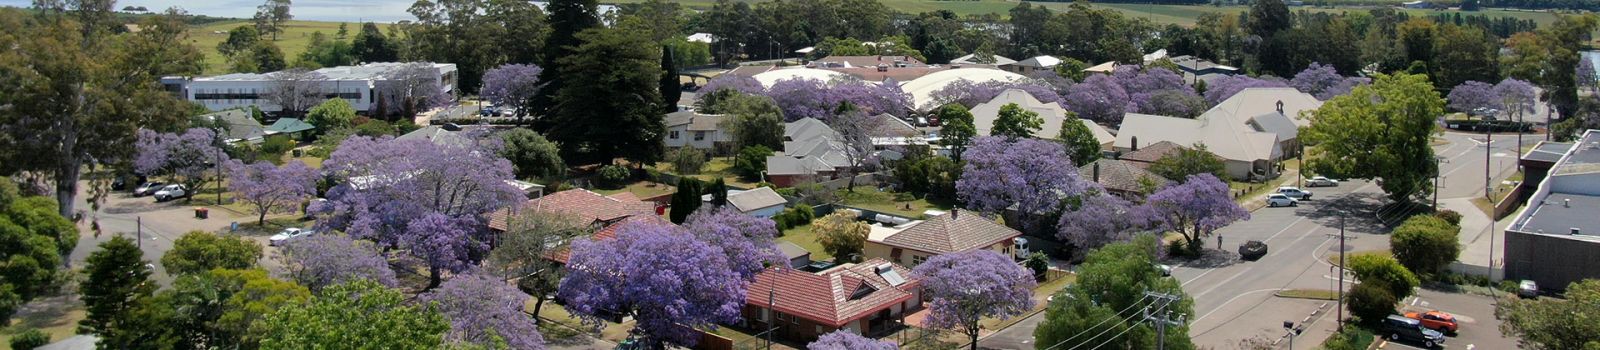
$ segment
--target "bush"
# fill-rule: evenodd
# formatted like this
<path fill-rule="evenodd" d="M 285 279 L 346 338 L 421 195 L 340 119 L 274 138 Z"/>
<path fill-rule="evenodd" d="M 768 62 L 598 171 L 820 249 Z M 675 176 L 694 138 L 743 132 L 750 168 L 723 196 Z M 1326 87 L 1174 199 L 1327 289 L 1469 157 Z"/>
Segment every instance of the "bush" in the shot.
<path fill-rule="evenodd" d="M 1434 216 L 1438 218 L 1442 219 L 1450 224 L 1455 226 L 1459 226 L 1462 219 L 1462 215 L 1458 212 L 1451 210 L 1443 210 L 1435 213 Z"/>
<path fill-rule="evenodd" d="M 1186 240 L 1181 239 L 1172 242 L 1166 246 L 1167 250 L 1167 256 L 1171 257 L 1186 256 L 1187 254 L 1186 244 L 1187 244 Z"/>
<path fill-rule="evenodd" d="M 707 161 L 705 154 L 701 151 L 692 147 L 682 147 L 670 152 L 667 156 L 667 160 L 673 165 L 674 169 L 678 174 L 685 175 L 700 174 Z"/>
<path fill-rule="evenodd" d="M 1460 228 L 1437 216 L 1413 216 L 1394 230 L 1390 237 L 1392 250 L 1397 261 L 1411 271 L 1424 276 L 1432 276 L 1439 273 L 1458 257 L 1461 249 L 1458 240 Z"/>
<path fill-rule="evenodd" d="M 1366 350 L 1374 340 L 1374 335 L 1370 331 L 1357 327 L 1345 327 L 1343 331 L 1334 335 L 1329 337 L 1322 345 L 1321 349 L 1326 350 Z"/>
<path fill-rule="evenodd" d="M 630 174 L 629 169 L 616 165 L 608 165 L 601 168 L 598 172 L 597 177 L 597 185 L 603 188 L 612 189 L 621 188 L 629 178 Z"/>
<path fill-rule="evenodd" d="M 1366 282 L 1362 282 L 1354 286 L 1347 295 L 1349 307 L 1352 315 L 1358 318 L 1361 322 L 1372 324 L 1378 322 L 1394 312 L 1396 303 L 1398 303 L 1399 298 L 1390 293 L 1383 285 Z"/>
<path fill-rule="evenodd" d="M 1036 280 L 1042 281 L 1049 266 L 1048 257 L 1042 252 L 1034 252 L 1028 256 L 1024 262 L 1024 266 L 1030 269 L 1034 275 Z"/>
<path fill-rule="evenodd" d="M 1360 254 L 1349 259 L 1349 268 L 1362 284 L 1368 284 L 1372 287 L 1383 288 L 1394 300 L 1409 296 L 1420 283 L 1412 273 L 1392 257 L 1372 254 Z"/>
<path fill-rule="evenodd" d="M 761 172 L 766 170 L 766 158 L 775 152 L 766 146 L 758 145 L 742 148 L 736 155 L 733 166 L 733 170 L 739 175 L 747 179 L 766 180 L 761 178 Z"/>
<path fill-rule="evenodd" d="M 19 333 L 9 340 L 9 344 L 12 349 L 17 350 L 30 350 L 47 345 L 50 341 L 49 335 L 37 329 L 28 329 Z"/>
<path fill-rule="evenodd" d="M 296 146 L 295 142 L 285 135 L 275 135 L 267 137 L 257 150 L 258 156 L 275 164 L 282 164 L 283 155 Z"/>

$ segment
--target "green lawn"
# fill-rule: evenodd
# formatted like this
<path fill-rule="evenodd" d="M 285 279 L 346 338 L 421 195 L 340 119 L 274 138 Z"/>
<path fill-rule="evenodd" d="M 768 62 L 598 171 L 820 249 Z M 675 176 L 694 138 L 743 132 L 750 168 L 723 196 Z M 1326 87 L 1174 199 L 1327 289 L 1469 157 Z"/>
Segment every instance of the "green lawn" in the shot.
<path fill-rule="evenodd" d="M 1003 329 L 1011 326 L 1025 319 L 1030 315 L 1037 312 L 1042 312 L 1049 305 L 1045 301 L 1051 296 L 1065 288 L 1076 281 L 1077 276 L 1074 274 L 1069 274 L 1064 277 L 1038 284 L 1033 290 L 1033 298 L 1036 302 L 1033 308 L 1029 311 L 1020 316 L 1005 319 L 987 318 L 980 321 L 980 326 L 986 329 L 993 330 Z"/>
<path fill-rule="evenodd" d="M 909 201 L 897 200 L 896 193 L 880 191 L 869 186 L 858 186 L 853 193 L 842 189 L 837 191 L 836 195 L 841 204 L 875 211 L 884 212 L 916 219 L 923 218 L 923 212 L 930 209 L 939 210 L 948 210 L 952 208 L 951 204 L 941 201 L 931 202 L 924 198 L 920 199 L 913 198 Z"/>
<path fill-rule="evenodd" d="M 78 321 L 84 319 L 86 314 L 82 303 L 76 301 L 64 304 L 53 302 L 62 298 L 49 298 L 54 306 L 42 311 L 11 319 L 10 327 L 0 328 L 0 344 L 8 344 L 11 338 L 28 329 L 39 329 L 50 336 L 51 341 L 59 341 L 74 336 Z M 43 301 L 39 299 L 32 302 L 38 303 Z"/>
<path fill-rule="evenodd" d="M 238 20 L 213 23 L 192 28 L 189 39 L 205 56 L 206 68 L 204 73 L 209 75 L 229 73 L 230 69 L 225 57 L 216 50 L 217 45 L 226 40 L 228 31 L 242 25 L 252 25 L 250 20 Z M 338 30 L 339 22 L 306 21 L 290 20 L 285 26 L 275 43 L 284 53 L 286 62 L 292 63 L 296 57 L 306 50 L 313 32 L 320 31 L 331 39 Z M 348 29 L 351 37 L 359 31 L 361 23 L 350 23 Z M 380 25 L 380 29 L 387 31 L 387 25 Z"/>
<path fill-rule="evenodd" d="M 731 169 L 733 159 L 730 157 L 715 157 L 708 160 L 699 173 L 691 175 L 686 175 L 702 181 L 710 182 L 720 178 L 724 180 L 728 185 L 745 188 L 752 188 L 756 186 L 756 182 L 747 181 L 742 178 Z M 669 162 L 661 162 L 656 164 L 656 169 L 663 172 L 684 175 L 678 173 Z"/>
<path fill-rule="evenodd" d="M 778 237 L 777 240 L 793 243 L 811 252 L 811 259 L 815 261 L 832 260 L 832 255 L 825 251 L 818 241 L 818 235 L 812 231 L 812 226 L 810 224 L 791 228 L 782 232 L 782 237 Z"/>
<path fill-rule="evenodd" d="M 1321 289 L 1289 289 L 1276 292 L 1275 295 L 1279 297 L 1288 298 L 1310 299 L 1317 300 L 1335 300 L 1339 297 L 1337 291 Z"/>
<path fill-rule="evenodd" d="M 638 181 L 619 189 L 596 189 L 594 192 L 609 196 L 615 194 L 625 192 L 629 192 L 642 199 L 673 193 L 676 187 L 666 184 L 649 181 Z"/>

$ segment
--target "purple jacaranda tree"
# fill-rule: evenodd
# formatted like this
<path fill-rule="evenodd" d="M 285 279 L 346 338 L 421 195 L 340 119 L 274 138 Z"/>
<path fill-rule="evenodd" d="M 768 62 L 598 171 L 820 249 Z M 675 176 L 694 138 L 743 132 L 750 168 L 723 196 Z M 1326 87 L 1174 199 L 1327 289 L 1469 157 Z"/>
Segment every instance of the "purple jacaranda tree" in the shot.
<path fill-rule="evenodd" d="M 315 195 L 316 189 L 317 172 L 299 161 L 290 161 L 281 166 L 275 166 L 269 162 L 261 161 L 247 165 L 235 160 L 228 162 L 226 167 L 229 175 L 228 189 L 235 194 L 236 199 L 249 205 L 258 216 L 258 225 L 264 224 L 264 217 L 269 213 L 291 213 L 297 210 L 301 202 Z"/>
<path fill-rule="evenodd" d="M 1250 213 L 1233 201 L 1228 185 L 1211 174 L 1203 174 L 1190 175 L 1180 184 L 1169 185 L 1148 196 L 1145 203 L 1133 210 L 1133 220 L 1146 223 L 1152 228 L 1165 231 L 1174 231 L 1183 235 L 1190 250 L 1199 252 L 1201 239 L 1210 235 L 1217 229 L 1237 221 L 1250 219 Z"/>
<path fill-rule="evenodd" d="M 1078 200 L 1064 208 L 1057 226 L 1057 237 L 1084 251 L 1096 249 L 1107 244 L 1130 240 L 1141 225 L 1132 215 L 1134 204 L 1119 197 L 1105 193 L 1102 188 L 1085 192 Z"/>
<path fill-rule="evenodd" d="M 467 273 L 454 277 L 436 289 L 421 296 L 421 300 L 437 304 L 438 309 L 451 323 L 451 331 L 445 335 L 448 341 L 458 344 L 491 347 L 499 343 L 510 349 L 544 350 L 544 341 L 532 316 L 522 312 L 529 296 L 506 282 L 487 274 L 477 273 Z"/>
<path fill-rule="evenodd" d="M 726 255 L 731 268 L 743 280 L 750 281 L 769 264 L 785 262 L 774 242 L 778 232 L 775 222 L 770 219 L 756 217 L 744 214 L 732 206 L 705 206 L 690 215 L 683 224 L 683 228 L 694 235 L 699 240 L 721 249 Z"/>
<path fill-rule="evenodd" d="M 1339 82 L 1329 87 L 1318 94 L 1312 95 L 1317 99 L 1325 101 L 1330 99 L 1350 93 L 1354 88 L 1371 83 L 1371 79 L 1363 77 L 1346 77 Z"/>
<path fill-rule="evenodd" d="M 400 238 L 401 246 L 409 251 L 411 255 L 423 260 L 429 268 L 429 284 L 425 289 L 435 288 L 442 282 L 442 271 L 462 272 L 473 264 L 469 260 L 474 251 L 480 253 L 488 250 L 487 241 L 471 235 L 474 218 L 457 218 L 436 212 L 432 212 L 410 221 Z"/>
<path fill-rule="evenodd" d="M 507 108 L 513 108 L 519 121 L 528 114 L 527 107 L 545 84 L 538 79 L 543 69 L 537 65 L 529 64 L 506 64 L 486 71 L 483 77 L 483 86 L 480 91 L 480 95 L 494 105 Z"/>
<path fill-rule="evenodd" d="M 880 85 L 853 78 L 837 78 L 829 81 L 807 78 L 795 78 L 776 81 L 766 93 L 783 112 L 786 121 L 793 121 L 809 117 L 825 121 L 829 120 L 835 113 L 840 104 L 847 101 L 862 111 L 870 115 L 886 113 L 897 116 L 905 116 L 910 106 L 910 95 L 899 88 L 899 84 L 889 80 Z"/>
<path fill-rule="evenodd" d="M 838 330 L 820 336 L 816 341 L 807 344 L 806 350 L 897 350 L 898 346 L 893 342 L 879 340 L 867 338 L 847 330 Z"/>
<path fill-rule="evenodd" d="M 375 83 L 375 87 L 378 92 L 379 106 L 383 107 L 385 113 L 395 113 L 407 120 L 423 112 L 448 105 L 455 98 L 440 86 L 440 70 L 431 63 L 423 62 L 405 63 L 387 72 L 382 79 Z"/>
<path fill-rule="evenodd" d="M 353 239 L 345 235 L 333 233 L 323 233 L 288 241 L 282 251 L 281 259 L 291 279 L 315 292 L 325 287 L 362 279 L 367 279 L 391 287 L 396 285 L 395 275 L 387 261 L 372 243 Z"/>
<path fill-rule="evenodd" d="M 1501 104 L 1507 112 L 1513 113 L 1516 119 L 1520 121 L 1525 114 L 1536 112 L 1537 92 L 1534 86 L 1529 82 L 1513 78 L 1507 78 L 1494 86 L 1493 91 L 1500 99 Z"/>
<path fill-rule="evenodd" d="M 1023 79 L 1016 81 L 993 81 L 975 82 L 967 80 L 959 80 L 952 82 L 930 94 L 932 100 L 931 105 L 923 107 L 931 108 L 951 103 L 957 103 L 969 108 L 988 102 L 1006 90 L 1011 89 L 1020 89 L 1027 92 L 1042 103 L 1061 103 L 1062 98 L 1056 87 L 1042 80 L 1030 79 Z"/>
<path fill-rule="evenodd" d="M 913 275 L 920 280 L 930 313 L 923 323 L 924 327 L 944 329 L 959 329 L 971 339 L 971 349 L 977 350 L 977 339 L 980 329 L 979 322 L 983 317 L 1006 318 L 1017 316 L 1031 309 L 1033 305 L 1032 290 L 1037 284 L 1031 272 L 1013 261 L 1011 257 L 986 249 L 979 249 L 962 252 L 937 255 L 914 268 Z"/>
<path fill-rule="evenodd" d="M 1191 91 L 1175 90 L 1163 90 L 1142 98 L 1136 104 L 1138 113 L 1183 118 L 1194 118 L 1205 112 L 1208 108 L 1207 102 L 1200 96 Z"/>
<path fill-rule="evenodd" d="M 743 94 L 754 95 L 760 95 L 765 94 L 766 88 L 757 80 L 752 77 L 733 74 L 722 74 L 709 80 L 698 91 L 698 97 L 702 98 L 714 92 L 724 89 L 731 89 Z"/>
<path fill-rule="evenodd" d="M 1503 109 L 1502 100 L 1496 95 L 1493 85 L 1487 83 L 1475 81 L 1467 81 L 1451 89 L 1447 97 L 1449 102 L 1448 107 L 1454 110 L 1464 112 L 1472 112 L 1478 109 Z"/>
<path fill-rule="evenodd" d="M 182 184 L 192 192 L 205 182 L 208 175 L 215 175 L 217 170 L 215 166 L 227 160 L 226 154 L 216 145 L 217 135 L 213 130 L 202 128 L 191 128 L 180 134 L 170 133 L 161 133 L 145 129 L 139 129 L 136 145 L 137 154 L 134 160 L 134 170 L 143 175 L 155 177 L 167 177 L 174 183 Z"/>
<path fill-rule="evenodd" d="M 1069 88 L 1069 93 L 1064 98 L 1064 104 L 1072 111 L 1078 113 L 1079 117 L 1114 125 L 1120 123 L 1125 113 L 1129 110 L 1131 101 L 1126 91 L 1112 76 L 1101 74 L 1092 74 L 1082 82 Z"/>
<path fill-rule="evenodd" d="M 1341 76 L 1333 66 L 1314 62 L 1304 70 L 1296 74 L 1290 81 L 1290 85 L 1301 92 L 1312 95 L 1320 100 L 1325 100 L 1324 96 L 1326 92 L 1345 81 L 1345 77 Z"/>
<path fill-rule="evenodd" d="M 1024 228 L 1034 228 L 1040 223 L 1038 219 L 1059 210 L 1062 199 L 1077 195 L 1086 189 L 1079 177 L 1076 168 L 1059 143 L 1032 139 L 1020 139 L 1010 143 L 1004 137 L 978 137 L 963 155 L 965 163 L 961 177 L 956 181 L 957 195 L 969 209 L 991 215 L 1000 213 L 1015 205 Z"/>
<path fill-rule="evenodd" d="M 648 348 L 660 348 L 665 344 L 692 346 L 700 339 L 696 328 L 716 328 L 719 323 L 736 321 L 739 317 L 748 283 L 736 273 L 722 250 L 716 246 L 697 239 L 694 235 L 672 225 L 640 222 L 626 222 L 619 227 L 616 238 L 596 241 L 580 240 L 573 243 L 566 276 L 559 289 L 558 297 L 567 302 L 567 310 L 589 323 L 599 327 L 610 314 L 631 317 L 637 322 L 634 332 L 638 340 Z"/>
<path fill-rule="evenodd" d="M 1241 91 L 1248 88 L 1264 87 L 1288 87 L 1287 83 L 1278 79 L 1262 79 L 1241 75 L 1234 76 L 1226 76 L 1215 79 L 1208 84 L 1205 93 L 1205 99 L 1212 105 L 1216 105 L 1229 98 Z"/>

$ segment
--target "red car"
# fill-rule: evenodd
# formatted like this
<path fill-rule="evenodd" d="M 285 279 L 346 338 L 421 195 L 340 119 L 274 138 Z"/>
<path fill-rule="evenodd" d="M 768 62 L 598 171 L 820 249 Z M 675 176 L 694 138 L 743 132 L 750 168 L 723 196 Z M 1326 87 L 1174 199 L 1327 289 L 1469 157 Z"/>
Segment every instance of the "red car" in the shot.
<path fill-rule="evenodd" d="M 1431 329 L 1433 329 L 1442 333 L 1453 334 L 1457 332 L 1459 326 L 1454 316 L 1445 312 L 1435 310 L 1423 313 L 1413 312 L 1409 312 L 1405 313 L 1405 317 L 1415 319 L 1420 321 L 1422 326 Z"/>

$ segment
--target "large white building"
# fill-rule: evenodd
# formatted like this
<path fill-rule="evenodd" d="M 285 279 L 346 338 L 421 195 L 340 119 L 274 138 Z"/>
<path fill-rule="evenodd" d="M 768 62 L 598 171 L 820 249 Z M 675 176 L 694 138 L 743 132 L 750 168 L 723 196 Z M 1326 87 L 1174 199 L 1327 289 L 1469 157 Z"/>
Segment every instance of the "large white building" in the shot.
<path fill-rule="evenodd" d="M 274 113 L 283 109 L 268 100 L 266 96 L 278 83 L 274 76 L 279 72 L 267 73 L 237 73 L 186 80 L 170 78 L 162 79 L 169 90 L 176 92 L 188 100 L 200 103 L 212 111 L 216 111 L 253 105 L 265 112 Z M 323 68 L 315 71 L 323 76 L 320 84 L 326 98 L 344 98 L 357 112 L 368 113 L 377 105 L 378 88 L 406 63 L 369 63 L 360 65 Z M 436 71 L 431 74 L 444 94 L 454 94 L 458 74 L 456 65 L 448 63 L 428 63 Z"/>

